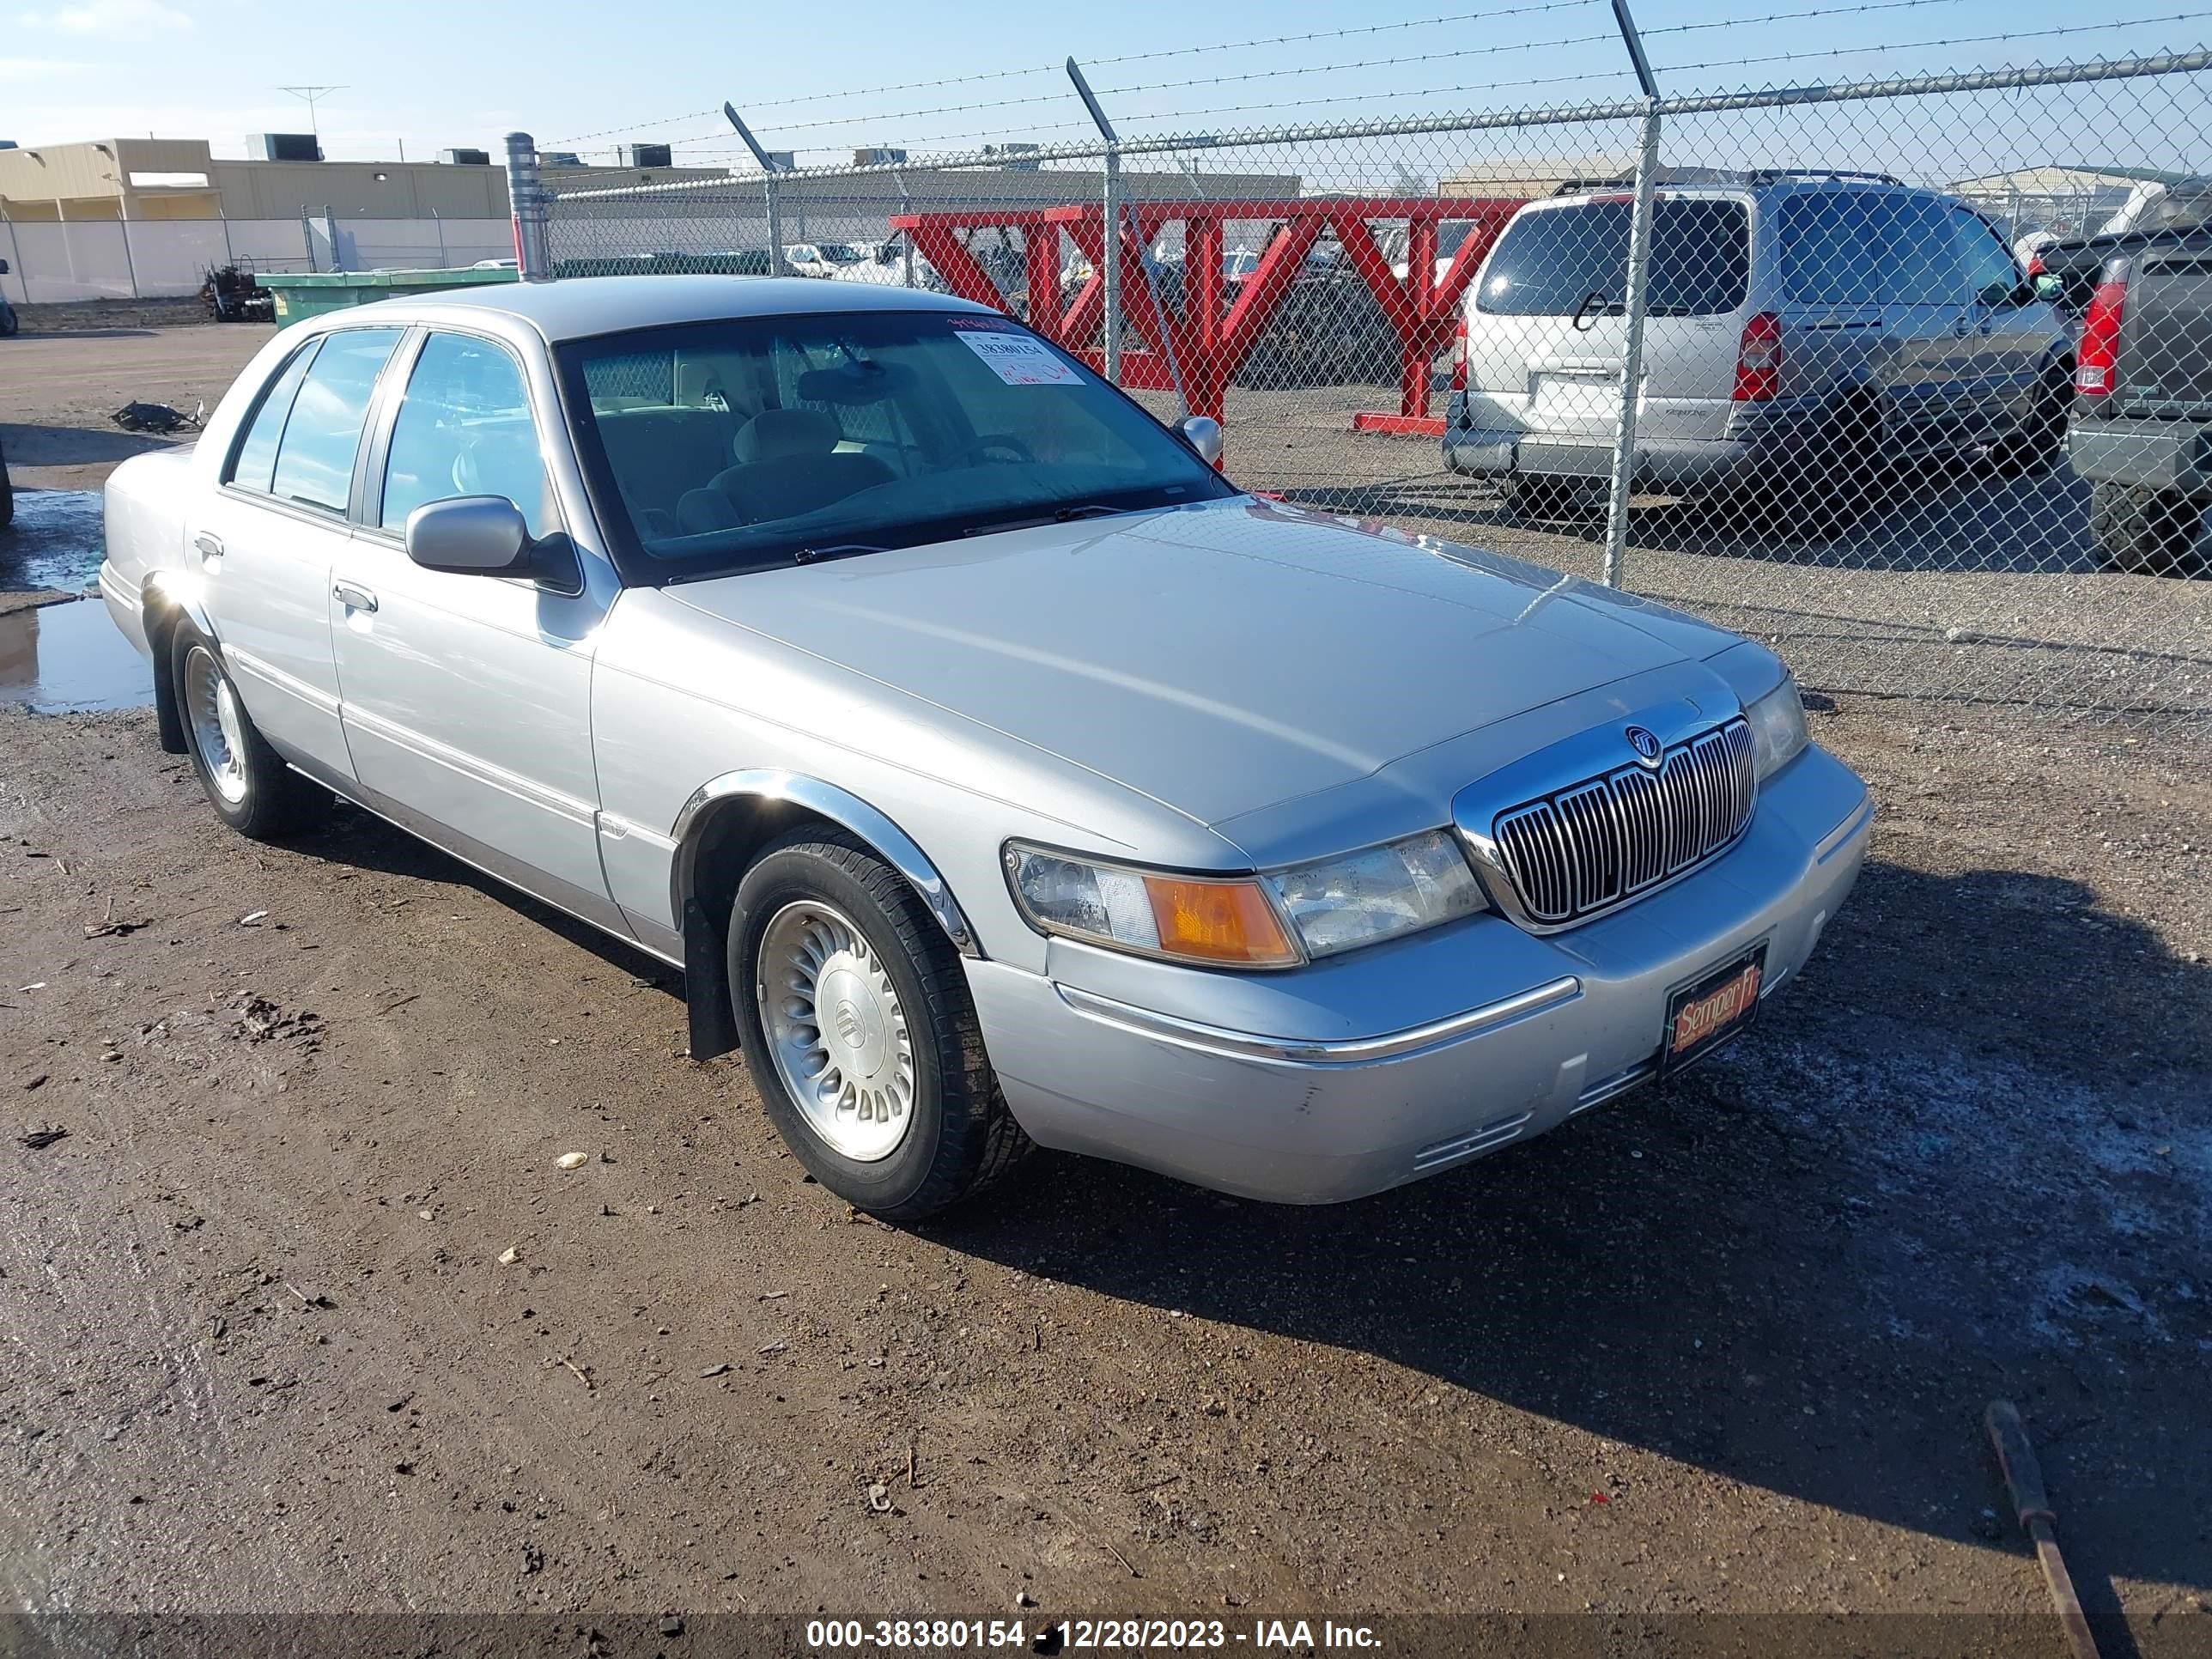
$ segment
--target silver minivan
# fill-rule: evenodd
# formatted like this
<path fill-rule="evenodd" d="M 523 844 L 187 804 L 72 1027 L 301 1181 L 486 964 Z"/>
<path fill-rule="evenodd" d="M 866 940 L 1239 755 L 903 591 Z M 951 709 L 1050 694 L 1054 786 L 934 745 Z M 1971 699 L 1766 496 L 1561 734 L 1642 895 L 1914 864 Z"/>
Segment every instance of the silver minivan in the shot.
<path fill-rule="evenodd" d="M 1637 429 L 1635 488 L 1685 494 L 1733 494 L 1829 525 L 1847 520 L 1881 465 L 1927 453 L 1985 453 L 2006 472 L 2048 466 L 2062 447 L 2072 369 L 2069 332 L 1990 223 L 1960 199 L 1884 178 L 1773 172 L 1728 174 L 1702 172 L 1660 191 L 1655 210 Z M 1633 199 L 1629 190 L 1570 190 L 1522 208 L 1486 258 L 1464 304 L 1443 452 L 1450 471 L 1499 479 L 1515 501 L 1601 488 L 1610 474 L 1626 325 L 1625 298 Z"/>

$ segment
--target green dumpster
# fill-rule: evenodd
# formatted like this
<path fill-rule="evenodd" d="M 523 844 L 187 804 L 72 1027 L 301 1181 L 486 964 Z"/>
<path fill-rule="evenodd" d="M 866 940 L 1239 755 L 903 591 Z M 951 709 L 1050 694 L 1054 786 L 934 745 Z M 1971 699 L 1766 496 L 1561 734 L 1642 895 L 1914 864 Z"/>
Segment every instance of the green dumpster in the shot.
<path fill-rule="evenodd" d="M 519 272 L 512 268 L 471 268 L 468 269 L 312 273 L 260 273 L 255 277 L 258 286 L 272 293 L 276 318 L 280 327 L 327 313 L 394 297 L 518 280 Z"/>

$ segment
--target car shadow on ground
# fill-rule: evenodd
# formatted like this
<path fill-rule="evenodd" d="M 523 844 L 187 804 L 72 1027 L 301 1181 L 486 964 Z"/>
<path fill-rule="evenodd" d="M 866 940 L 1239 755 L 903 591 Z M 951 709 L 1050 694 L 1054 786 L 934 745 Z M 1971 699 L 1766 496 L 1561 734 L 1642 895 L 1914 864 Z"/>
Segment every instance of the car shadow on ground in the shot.
<path fill-rule="evenodd" d="M 1948 1539 L 2019 1547 L 1983 1510 L 2005 1510 L 1978 1420 L 1990 1398 L 2011 1396 L 2042 1437 L 2077 1571 L 2094 1586 L 2109 1574 L 2212 1583 L 2212 1534 L 2194 1497 L 2212 1477 L 2212 1429 L 2194 1404 L 2212 1334 L 2205 1224 L 2212 1216 L 2212 1139 L 2203 1109 L 2212 973 L 2172 957 L 2134 922 L 2101 916 L 2075 884 L 1995 869 L 1944 878 L 1877 863 L 1805 976 L 1725 1058 L 1457 1172 L 1347 1206 L 1306 1210 L 1226 1200 L 1159 1177 L 1086 1160 L 1042 1158 L 1006 1194 L 932 1232 L 951 1247 L 1130 1302 L 1375 1356 L 1504 1403 L 1767 1489 Z M 2156 1492 L 2105 1484 L 2101 1470 L 2164 1468 Z"/>
<path fill-rule="evenodd" d="M 1632 508 L 1629 550 L 1746 558 L 1777 564 L 1856 570 L 2094 575 L 2103 568 L 2088 541 L 2088 487 L 2063 467 L 2027 478 L 1996 478 L 1980 463 L 1914 464 L 1882 477 L 1857 521 L 1839 533 L 1802 534 L 1778 530 L 1770 514 L 1726 498 L 1701 501 L 1644 496 Z M 1393 523 L 1433 529 L 1454 540 L 1480 542 L 1485 530 L 1540 533 L 1594 544 L 1604 541 L 1602 491 L 1577 510 L 1521 514 L 1476 482 L 1441 474 L 1416 475 L 1378 482 L 1303 487 L 1280 492 L 1285 501 L 1330 512 L 1386 517 Z"/>
<path fill-rule="evenodd" d="M 151 450 L 172 447 L 197 435 L 190 428 L 173 436 L 63 425 L 0 422 L 0 451 L 3 449 L 11 467 L 93 465 L 117 462 Z"/>
<path fill-rule="evenodd" d="M 2197 1497 L 2212 1485 L 2212 1425 L 2196 1407 L 2212 1335 L 2211 969 L 2174 957 L 2140 924 L 2102 912 L 2079 884 L 2002 869 L 1942 876 L 1874 860 L 1807 971 L 1744 1039 L 1709 1064 L 1462 1170 L 1347 1205 L 1303 1209 L 1231 1200 L 1129 1167 L 1042 1152 L 984 1200 L 918 1231 L 947 1248 L 1126 1302 L 1377 1357 L 1447 1384 L 1740 1481 L 1935 1537 L 2021 1553 L 1978 1420 L 1991 1397 L 2021 1404 L 2056 1492 L 2069 1558 L 2112 1659 L 2133 1652 L 2106 1581 L 2120 1576 L 2212 1587 L 2212 1531 Z M 301 849 L 361 868 L 469 887 L 678 998 L 681 973 L 349 807 Z"/>

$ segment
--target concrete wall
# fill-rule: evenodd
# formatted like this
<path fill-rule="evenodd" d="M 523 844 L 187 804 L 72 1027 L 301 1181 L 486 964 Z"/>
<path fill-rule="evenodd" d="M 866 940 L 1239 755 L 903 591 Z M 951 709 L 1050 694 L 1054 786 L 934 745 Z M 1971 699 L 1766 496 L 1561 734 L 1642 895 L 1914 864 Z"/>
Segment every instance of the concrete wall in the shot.
<path fill-rule="evenodd" d="M 273 272 L 333 268 L 332 235 L 319 224 L 311 233 L 296 217 L 258 220 L 9 222 L 0 224 L 0 255 L 11 267 L 0 279 L 0 293 L 17 304 L 178 296 L 198 292 L 209 267 L 236 263 Z M 471 217 L 446 220 L 339 220 L 335 227 L 336 255 L 346 269 L 461 267 L 483 259 L 512 258 L 512 225 L 504 218 Z"/>

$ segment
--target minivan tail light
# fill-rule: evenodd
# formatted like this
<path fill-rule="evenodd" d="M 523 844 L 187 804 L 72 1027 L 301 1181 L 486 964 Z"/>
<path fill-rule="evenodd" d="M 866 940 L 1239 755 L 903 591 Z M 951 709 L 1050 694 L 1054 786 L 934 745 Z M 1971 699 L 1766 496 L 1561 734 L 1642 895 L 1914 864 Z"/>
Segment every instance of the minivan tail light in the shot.
<path fill-rule="evenodd" d="M 1449 390 L 1455 393 L 1464 393 L 1468 388 L 1468 325 L 1463 313 L 1458 319 L 1455 332 Z"/>
<path fill-rule="evenodd" d="M 2114 391 L 2118 348 L 2127 292 L 2128 268 L 2123 260 L 2110 264 L 2094 289 L 2084 316 L 2077 347 L 2075 391 L 2082 398 L 2102 398 Z"/>
<path fill-rule="evenodd" d="M 1781 320 L 1777 313 L 1765 311 L 1747 319 L 1741 332 L 1731 400 L 1738 402 L 1760 402 L 1772 399 L 1778 393 L 1783 357 Z"/>

